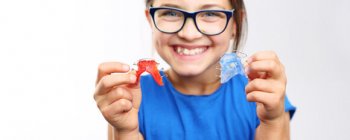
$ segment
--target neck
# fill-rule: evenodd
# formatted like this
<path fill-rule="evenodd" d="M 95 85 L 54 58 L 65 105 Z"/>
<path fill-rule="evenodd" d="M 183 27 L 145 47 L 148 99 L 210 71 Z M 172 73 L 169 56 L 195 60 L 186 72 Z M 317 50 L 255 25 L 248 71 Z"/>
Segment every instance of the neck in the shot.
<path fill-rule="evenodd" d="M 179 91 L 184 94 L 191 95 L 209 95 L 211 94 L 219 88 L 221 84 L 219 76 L 217 70 L 214 65 L 214 67 L 207 70 L 198 75 L 192 76 L 181 76 L 171 69 L 167 70 L 166 73 L 168 78 L 175 88 Z"/>

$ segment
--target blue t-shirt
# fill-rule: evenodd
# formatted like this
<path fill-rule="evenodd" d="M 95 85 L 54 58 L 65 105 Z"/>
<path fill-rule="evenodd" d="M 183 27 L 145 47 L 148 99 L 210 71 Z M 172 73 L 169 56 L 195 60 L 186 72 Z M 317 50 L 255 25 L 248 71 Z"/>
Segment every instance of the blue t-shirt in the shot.
<path fill-rule="evenodd" d="M 159 86 L 154 80 L 151 75 L 146 75 L 141 78 L 142 99 L 139 114 L 139 127 L 140 131 L 146 140 L 211 140 L 215 139 L 234 140 L 253 140 L 256 129 L 260 122 L 256 113 L 256 102 L 248 102 L 246 98 L 245 87 L 247 80 L 244 76 L 238 75 L 222 85 L 213 93 L 209 95 L 186 95 L 181 93 L 175 89 L 168 79 L 164 76 L 163 81 L 165 86 Z M 290 111 L 291 117 L 294 113 L 295 107 L 291 105 L 286 96 L 285 105 L 285 110 Z M 162 71 L 160 75 L 165 75 Z"/>

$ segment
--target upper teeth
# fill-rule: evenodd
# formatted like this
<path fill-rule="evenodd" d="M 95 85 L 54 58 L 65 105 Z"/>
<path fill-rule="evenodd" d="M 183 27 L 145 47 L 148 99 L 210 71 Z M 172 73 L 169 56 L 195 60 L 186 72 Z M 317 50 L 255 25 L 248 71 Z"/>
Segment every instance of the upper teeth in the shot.
<path fill-rule="evenodd" d="M 205 51 L 205 50 L 204 46 L 203 48 L 187 49 L 187 48 L 176 47 L 176 52 L 180 54 L 181 55 L 196 55 L 201 53 Z"/>

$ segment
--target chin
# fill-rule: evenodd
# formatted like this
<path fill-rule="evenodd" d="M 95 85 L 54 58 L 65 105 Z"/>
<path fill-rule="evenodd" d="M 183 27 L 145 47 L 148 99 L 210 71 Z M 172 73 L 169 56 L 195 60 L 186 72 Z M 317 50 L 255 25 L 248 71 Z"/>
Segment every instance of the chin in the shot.
<path fill-rule="evenodd" d="M 197 66 L 194 67 L 192 66 L 188 67 L 180 67 L 182 68 L 178 67 L 180 68 L 173 67 L 173 71 L 180 76 L 184 76 L 188 77 L 197 76 L 203 73 L 204 72 L 203 68 L 200 68 Z"/>

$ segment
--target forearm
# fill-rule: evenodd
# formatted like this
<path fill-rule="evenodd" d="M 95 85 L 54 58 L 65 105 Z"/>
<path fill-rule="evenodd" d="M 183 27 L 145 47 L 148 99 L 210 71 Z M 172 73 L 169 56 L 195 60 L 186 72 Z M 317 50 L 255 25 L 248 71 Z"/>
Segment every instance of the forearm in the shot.
<path fill-rule="evenodd" d="M 276 120 L 273 122 L 261 122 L 256 131 L 255 140 L 289 140 L 290 138 L 290 119 L 289 112 L 286 112 L 280 119 Z"/>

